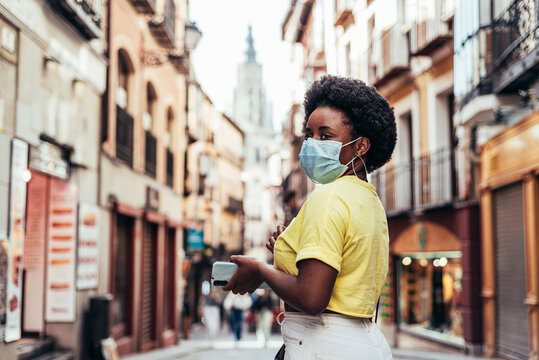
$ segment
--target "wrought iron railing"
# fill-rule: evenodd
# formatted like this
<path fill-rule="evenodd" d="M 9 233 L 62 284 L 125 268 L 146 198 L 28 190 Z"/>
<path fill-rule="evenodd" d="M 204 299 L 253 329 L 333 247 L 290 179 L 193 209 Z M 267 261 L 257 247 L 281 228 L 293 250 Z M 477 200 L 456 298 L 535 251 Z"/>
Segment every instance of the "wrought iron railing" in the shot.
<path fill-rule="evenodd" d="M 125 162 L 132 167 L 133 165 L 133 137 L 134 121 L 132 116 L 125 110 L 119 106 L 117 106 L 116 127 L 116 157 L 121 160 Z"/>
<path fill-rule="evenodd" d="M 156 156 L 157 142 L 156 138 L 152 135 L 151 131 L 146 131 L 145 134 L 145 172 L 155 178 L 156 172 Z"/>
<path fill-rule="evenodd" d="M 372 174 L 372 181 L 376 188 L 387 212 L 405 211 L 418 208 L 443 205 L 452 202 L 455 198 L 454 187 L 453 162 L 452 151 L 448 148 L 443 148 L 434 152 L 420 156 L 412 161 L 385 167 Z"/>
<path fill-rule="evenodd" d="M 429 55 L 436 49 L 445 43 L 445 41 L 451 38 L 452 36 L 448 23 L 438 17 L 436 18 L 431 18 L 416 22 L 411 28 L 410 35 L 410 52 L 415 55 Z"/>
<path fill-rule="evenodd" d="M 500 70 L 507 65 L 513 63 L 520 61 L 537 49 L 539 32 L 538 29 L 539 0 L 515 0 L 492 22 L 492 57 L 493 61 L 492 74 L 495 79 L 500 75 Z"/>
<path fill-rule="evenodd" d="M 103 11 L 103 0 L 79 0 L 75 1 L 71 0 L 49 0 L 49 3 L 63 15 L 85 38 L 90 39 L 98 38 L 102 36 L 101 24 Z"/>
<path fill-rule="evenodd" d="M 154 35 L 161 44 L 166 47 L 174 47 L 175 43 L 176 8 L 173 0 L 166 0 L 163 14 L 150 20 L 149 24 L 152 31 Z"/>
<path fill-rule="evenodd" d="M 374 40 L 370 47 L 368 52 L 370 68 L 369 69 L 369 83 L 377 86 L 409 69 L 409 62 L 408 41 L 406 35 L 402 33 L 400 24 L 397 24 L 392 27 L 384 31 L 379 39 Z"/>
<path fill-rule="evenodd" d="M 155 8 L 156 4 L 155 5 L 155 0 L 131 0 L 132 5 L 134 6 L 136 10 L 140 12 L 149 13 L 153 14 L 155 12 Z"/>

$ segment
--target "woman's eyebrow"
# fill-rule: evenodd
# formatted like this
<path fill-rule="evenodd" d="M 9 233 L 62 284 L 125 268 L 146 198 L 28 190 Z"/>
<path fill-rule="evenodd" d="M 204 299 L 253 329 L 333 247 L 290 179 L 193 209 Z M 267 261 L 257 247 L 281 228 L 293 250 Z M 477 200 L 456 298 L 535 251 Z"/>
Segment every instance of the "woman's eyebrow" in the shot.
<path fill-rule="evenodd" d="M 321 126 L 317 129 L 320 131 L 327 130 L 333 130 L 333 128 L 329 126 Z"/>

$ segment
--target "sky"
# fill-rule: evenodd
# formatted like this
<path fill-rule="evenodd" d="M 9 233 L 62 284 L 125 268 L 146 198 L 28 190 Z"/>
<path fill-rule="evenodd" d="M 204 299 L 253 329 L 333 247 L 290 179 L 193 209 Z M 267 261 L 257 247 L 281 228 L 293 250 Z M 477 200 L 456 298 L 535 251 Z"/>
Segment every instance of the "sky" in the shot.
<path fill-rule="evenodd" d="M 193 64 L 196 76 L 204 91 L 213 102 L 217 109 L 232 116 L 233 95 L 236 84 L 237 65 L 246 59 L 248 25 L 251 25 L 258 62 L 263 65 L 263 81 L 266 91 L 267 100 L 271 102 L 273 109 L 273 121 L 275 129 L 279 129 L 288 109 L 288 97 L 286 71 L 289 67 L 289 46 L 281 40 L 281 26 L 291 0 L 190 0 L 189 5 L 189 17 L 203 33 L 202 37 L 192 56 Z"/>

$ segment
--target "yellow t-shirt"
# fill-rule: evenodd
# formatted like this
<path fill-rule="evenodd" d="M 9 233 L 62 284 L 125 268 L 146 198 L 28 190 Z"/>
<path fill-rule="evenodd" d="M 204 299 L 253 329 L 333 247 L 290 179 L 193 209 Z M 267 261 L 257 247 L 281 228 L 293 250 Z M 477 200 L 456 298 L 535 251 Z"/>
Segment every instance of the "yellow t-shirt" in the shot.
<path fill-rule="evenodd" d="M 358 317 L 372 317 L 381 289 L 385 282 L 388 268 L 388 245 L 389 241 L 386 215 L 374 186 L 353 176 L 344 176 L 330 183 L 317 187 L 310 195 L 298 214 L 276 241 L 274 248 L 274 266 L 285 273 L 298 275 L 297 262 L 306 259 L 317 259 L 336 269 L 338 273 L 327 309 L 343 314 Z"/>

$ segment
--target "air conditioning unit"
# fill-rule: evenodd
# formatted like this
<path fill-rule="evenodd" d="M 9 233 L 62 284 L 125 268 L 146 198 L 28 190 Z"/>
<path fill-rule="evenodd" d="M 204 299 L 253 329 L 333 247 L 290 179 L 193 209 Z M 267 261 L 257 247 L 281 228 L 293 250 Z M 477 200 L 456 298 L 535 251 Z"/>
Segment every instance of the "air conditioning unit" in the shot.
<path fill-rule="evenodd" d="M 152 126 L 152 117 L 150 113 L 145 112 L 142 117 L 142 125 L 144 130 L 149 131 L 151 130 Z"/>
<path fill-rule="evenodd" d="M 164 147 L 169 147 L 170 145 L 170 134 L 169 132 L 165 132 L 163 136 L 163 143 Z"/>
<path fill-rule="evenodd" d="M 117 87 L 115 97 L 116 95 L 116 103 L 120 108 L 125 109 L 126 109 L 127 103 L 127 90 L 122 87 Z"/>

